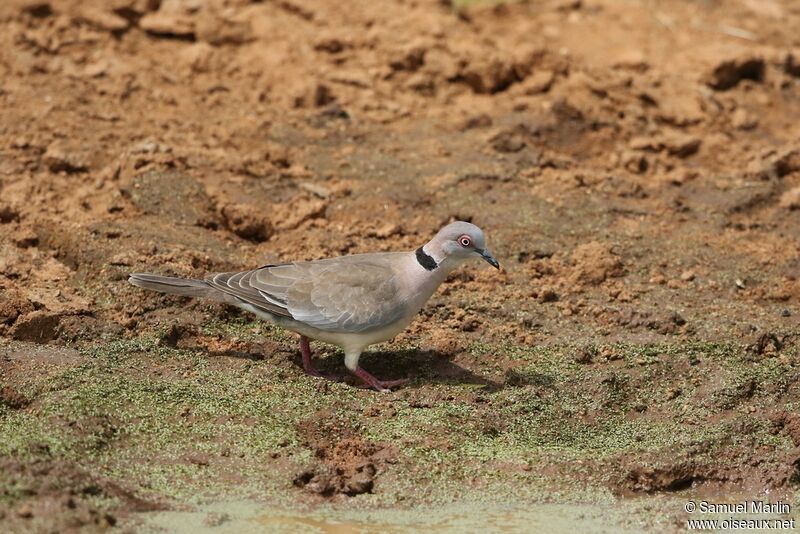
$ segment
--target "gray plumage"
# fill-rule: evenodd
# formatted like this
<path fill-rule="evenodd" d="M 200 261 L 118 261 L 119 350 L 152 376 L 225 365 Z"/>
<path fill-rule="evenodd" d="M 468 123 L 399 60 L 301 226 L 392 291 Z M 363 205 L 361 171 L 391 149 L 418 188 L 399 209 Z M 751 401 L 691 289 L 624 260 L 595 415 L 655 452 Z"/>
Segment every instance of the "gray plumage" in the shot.
<path fill-rule="evenodd" d="M 452 269 L 466 259 L 479 256 L 498 268 L 497 262 L 485 248 L 483 234 L 479 228 L 469 223 L 457 222 L 446 226 L 430 242 L 414 252 L 375 253 L 312 261 L 270 265 L 247 271 L 212 274 L 202 280 L 175 278 L 146 273 L 132 273 L 128 282 L 139 287 L 182 296 L 206 298 L 235 305 L 304 336 L 336 344 L 345 350 L 346 366 L 376 389 L 386 390 L 385 385 L 358 367 L 358 356 L 368 345 L 389 339 L 404 329 Z M 309 372 L 317 373 L 311 368 L 304 350 L 304 364 Z"/>

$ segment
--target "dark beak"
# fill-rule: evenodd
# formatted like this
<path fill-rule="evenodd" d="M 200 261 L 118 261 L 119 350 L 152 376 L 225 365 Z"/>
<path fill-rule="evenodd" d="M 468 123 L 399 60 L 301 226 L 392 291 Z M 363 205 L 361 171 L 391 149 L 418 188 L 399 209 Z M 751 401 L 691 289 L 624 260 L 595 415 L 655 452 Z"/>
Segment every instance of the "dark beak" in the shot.
<path fill-rule="evenodd" d="M 484 260 L 497 269 L 501 268 L 500 267 L 499 262 L 495 259 L 489 251 L 485 249 L 484 250 L 476 249 L 476 250 Z"/>

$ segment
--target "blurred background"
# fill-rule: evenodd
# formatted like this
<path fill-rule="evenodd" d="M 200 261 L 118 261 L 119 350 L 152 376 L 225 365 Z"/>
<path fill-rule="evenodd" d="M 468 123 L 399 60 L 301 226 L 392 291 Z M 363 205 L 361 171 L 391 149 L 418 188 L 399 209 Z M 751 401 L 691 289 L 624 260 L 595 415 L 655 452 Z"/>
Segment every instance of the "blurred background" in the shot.
<path fill-rule="evenodd" d="M 573 0 L 488 1 L 170 0 L 4 0 L 0 5 L 0 449 L 0 520 L 15 528 L 77 526 L 100 529 L 137 522 L 139 511 L 174 509 L 205 493 L 231 498 L 252 495 L 280 505 L 331 503 L 347 507 L 464 501 L 477 489 L 521 503 L 542 502 L 553 489 L 569 502 L 620 503 L 621 496 L 707 491 L 792 495 L 800 475 L 798 320 L 800 312 L 800 4 L 789 0 Z M 318 386 L 297 369 L 294 339 L 229 308 L 139 291 L 124 282 L 128 272 L 142 270 L 191 276 L 287 261 L 380 250 L 411 250 L 451 219 L 466 219 L 483 227 L 504 270 L 494 273 L 476 264 L 454 274 L 412 327 L 364 363 L 382 377 L 413 375 L 414 385 L 384 398 L 340 384 Z M 675 523 L 683 508 L 657 500 L 658 511 L 612 519 L 638 528 Z M 341 354 L 319 346 L 327 372 L 341 372 Z M 200 513 L 208 522 L 229 512 Z"/>

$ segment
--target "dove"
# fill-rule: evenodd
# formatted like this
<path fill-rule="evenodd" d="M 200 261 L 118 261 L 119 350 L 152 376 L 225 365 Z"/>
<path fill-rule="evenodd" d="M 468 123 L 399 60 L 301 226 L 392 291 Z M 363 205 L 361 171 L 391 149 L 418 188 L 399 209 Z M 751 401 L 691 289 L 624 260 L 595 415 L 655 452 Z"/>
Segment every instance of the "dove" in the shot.
<path fill-rule="evenodd" d="M 483 231 L 472 223 L 457 221 L 446 225 L 427 243 L 413 251 L 368 253 L 318 260 L 267 265 L 252 270 L 211 274 L 202 280 L 171 277 L 147 273 L 131 273 L 128 281 L 137 287 L 183 296 L 203 298 L 227 303 L 253 313 L 260 318 L 300 335 L 300 348 L 304 370 L 310 375 L 322 377 L 313 365 L 309 339 L 320 341 L 340 347 L 343 351 L 345 367 L 368 386 L 384 393 L 408 380 L 381 381 L 359 366 L 359 357 L 368 346 L 391 339 L 405 329 L 449 274 L 465 261 L 480 258 L 499 270 L 499 263 L 486 247 Z"/>

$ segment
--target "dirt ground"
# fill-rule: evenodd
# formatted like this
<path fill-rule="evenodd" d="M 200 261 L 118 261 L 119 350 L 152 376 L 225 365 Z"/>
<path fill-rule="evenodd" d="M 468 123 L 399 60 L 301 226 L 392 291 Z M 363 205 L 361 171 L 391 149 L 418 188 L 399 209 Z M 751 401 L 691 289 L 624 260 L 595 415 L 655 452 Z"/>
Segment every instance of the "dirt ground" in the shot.
<path fill-rule="evenodd" d="M 295 509 L 400 509 L 451 503 L 570 503 L 632 509 L 617 525 L 638 529 L 681 529 L 687 516 L 671 497 L 796 499 L 800 460 L 800 5 L 790 0 L 534 0 L 497 5 L 448 1 L 218 0 L 2 0 L 0 12 L 0 524 L 12 531 L 139 530 L 151 511 L 187 510 L 233 498 Z M 366 251 L 414 249 L 452 218 L 469 220 L 483 227 L 502 271 L 475 264 L 454 273 L 408 330 L 361 361 L 380 378 L 412 377 L 410 385 L 386 395 L 304 376 L 295 338 L 228 307 L 142 291 L 125 283 L 128 271 L 148 271 L 188 276 Z M 322 369 L 345 378 L 340 352 L 317 344 Z M 226 521 L 224 512 L 205 517 L 209 529 Z"/>

